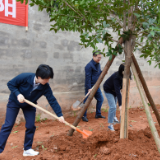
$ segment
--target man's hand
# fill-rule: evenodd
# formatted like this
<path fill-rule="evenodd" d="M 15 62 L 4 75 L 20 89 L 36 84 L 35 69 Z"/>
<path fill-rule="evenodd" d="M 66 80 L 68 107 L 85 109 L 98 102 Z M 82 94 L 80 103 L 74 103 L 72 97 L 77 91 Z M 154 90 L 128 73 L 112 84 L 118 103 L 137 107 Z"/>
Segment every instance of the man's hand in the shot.
<path fill-rule="evenodd" d="M 120 106 L 119 106 L 119 107 L 120 112 L 122 107 Z"/>
<path fill-rule="evenodd" d="M 89 94 L 92 90 L 93 89 L 88 89 Z"/>
<path fill-rule="evenodd" d="M 24 103 L 24 99 L 25 99 L 23 95 L 21 94 L 20 93 L 17 97 L 17 98 L 20 103 Z"/>
<path fill-rule="evenodd" d="M 65 123 L 64 117 L 62 116 L 60 117 L 59 118 L 59 122 L 64 123 Z"/>

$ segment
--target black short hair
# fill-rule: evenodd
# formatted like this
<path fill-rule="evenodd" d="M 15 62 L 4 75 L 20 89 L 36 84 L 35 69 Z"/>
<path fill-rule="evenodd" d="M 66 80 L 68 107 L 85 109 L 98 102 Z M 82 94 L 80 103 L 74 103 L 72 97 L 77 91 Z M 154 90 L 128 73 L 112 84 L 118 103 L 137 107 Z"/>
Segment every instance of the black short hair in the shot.
<path fill-rule="evenodd" d="M 122 63 L 119 67 L 118 72 L 121 77 L 123 77 L 123 72 L 125 67 L 125 63 Z"/>
<path fill-rule="evenodd" d="M 123 72 L 125 68 L 125 63 L 123 63 L 119 66 L 118 73 L 121 77 L 123 77 Z M 129 78 L 132 79 L 132 74 L 130 69 L 130 74 Z"/>
<path fill-rule="evenodd" d="M 40 77 L 43 79 L 53 78 L 51 79 L 53 79 L 54 74 L 53 70 L 50 66 L 45 64 L 41 64 L 41 66 L 40 64 L 36 71 L 36 76 L 37 78 Z"/>
<path fill-rule="evenodd" d="M 100 54 L 103 54 L 99 51 L 95 51 L 94 53 L 93 51 L 93 56 L 95 57 Z"/>

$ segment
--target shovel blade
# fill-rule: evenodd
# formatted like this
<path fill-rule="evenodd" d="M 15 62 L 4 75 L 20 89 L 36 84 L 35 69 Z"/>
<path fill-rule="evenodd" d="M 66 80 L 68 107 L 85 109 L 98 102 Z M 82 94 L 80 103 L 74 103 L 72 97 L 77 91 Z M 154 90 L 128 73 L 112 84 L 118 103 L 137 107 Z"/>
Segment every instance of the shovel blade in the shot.
<path fill-rule="evenodd" d="M 92 135 L 92 131 L 84 130 L 83 131 L 84 135 L 83 133 L 83 138 L 86 139 L 91 135 Z"/>
<path fill-rule="evenodd" d="M 71 108 L 73 111 L 77 111 L 81 109 L 83 105 L 84 104 L 79 101 L 76 101 L 71 107 Z"/>
<path fill-rule="evenodd" d="M 82 134 L 84 139 L 87 139 L 92 133 L 92 132 L 87 130 L 83 130 L 83 131 L 77 128 L 76 127 L 76 131 L 77 131 Z"/>
<path fill-rule="evenodd" d="M 72 106 L 74 107 L 72 108 L 78 108 L 76 107 L 80 105 L 80 101 L 77 100 Z"/>

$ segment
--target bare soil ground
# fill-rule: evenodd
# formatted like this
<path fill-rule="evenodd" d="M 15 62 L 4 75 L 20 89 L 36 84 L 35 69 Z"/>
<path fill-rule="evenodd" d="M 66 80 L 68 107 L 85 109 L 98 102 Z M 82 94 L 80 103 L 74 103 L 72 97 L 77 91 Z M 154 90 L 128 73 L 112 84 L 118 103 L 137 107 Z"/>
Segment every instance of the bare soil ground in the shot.
<path fill-rule="evenodd" d="M 96 160 L 133 160 L 131 159 L 140 160 L 160 160 L 160 154 L 157 149 L 156 145 L 150 130 L 145 111 L 142 107 L 129 109 L 129 134 L 128 139 L 120 139 L 120 129 L 119 125 L 115 125 L 115 132 L 108 131 L 107 128 L 108 124 L 106 119 L 95 119 L 95 113 L 88 114 L 89 122 L 85 122 L 81 121 L 78 127 L 81 129 L 91 130 L 93 133 L 87 140 L 83 139 L 81 134 L 75 131 L 72 137 L 67 136 L 68 130 L 71 129 L 67 126 L 56 121 L 50 120 L 46 120 L 42 122 L 36 122 L 36 127 L 37 127 L 34 139 L 33 149 L 40 151 L 40 155 L 33 157 L 23 157 L 23 146 L 25 131 L 25 123 L 21 123 L 19 126 L 15 125 L 9 138 L 7 142 L 6 147 L 4 151 L 0 156 L 0 160 L 58 160 Z M 160 128 L 153 113 L 152 113 L 155 124 L 160 136 Z M 70 124 L 74 122 L 75 117 L 70 117 L 66 119 Z M 109 113 L 104 111 L 101 114 L 107 117 Z M 160 105 L 157 105 L 159 112 L 160 110 Z M 119 119 L 119 111 L 117 111 L 117 116 Z"/>

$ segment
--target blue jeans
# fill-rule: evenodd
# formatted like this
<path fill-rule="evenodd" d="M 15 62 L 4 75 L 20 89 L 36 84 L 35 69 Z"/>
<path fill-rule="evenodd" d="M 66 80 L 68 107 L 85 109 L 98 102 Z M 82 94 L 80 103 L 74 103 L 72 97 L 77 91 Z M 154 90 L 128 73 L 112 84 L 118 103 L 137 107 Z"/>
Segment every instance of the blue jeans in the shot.
<path fill-rule="evenodd" d="M 110 93 L 106 93 L 105 91 L 105 95 L 108 101 L 109 108 L 108 117 L 108 123 L 111 123 L 112 124 L 114 120 L 115 115 L 116 117 L 116 112 L 117 104 L 116 106 L 117 101 L 117 97 L 116 97 Z"/>
<path fill-rule="evenodd" d="M 96 108 L 96 114 L 97 116 L 101 115 L 101 109 L 104 99 L 101 91 L 99 87 L 95 95 L 96 96 L 94 96 L 97 101 Z M 84 117 L 88 116 L 87 115 L 87 109 L 85 113 L 84 112 Z M 85 94 L 89 93 L 87 92 L 89 91 L 85 89 Z M 85 103 L 88 97 L 84 100 L 84 104 Z"/>
<path fill-rule="evenodd" d="M 4 149 L 8 138 L 10 134 L 14 124 L 17 116 L 20 109 L 20 107 L 14 102 L 10 100 L 9 101 L 7 105 L 6 117 L 5 122 L 2 127 L 0 133 L 0 153 L 2 153 Z M 34 122 L 35 124 L 35 117 L 36 109 L 33 107 L 29 105 L 28 106 L 21 108 L 23 112 L 26 122 L 26 126 L 25 124 L 26 129 L 24 143 L 24 150 L 28 150 L 28 149 L 32 148 L 33 139 L 36 128 Z"/>

